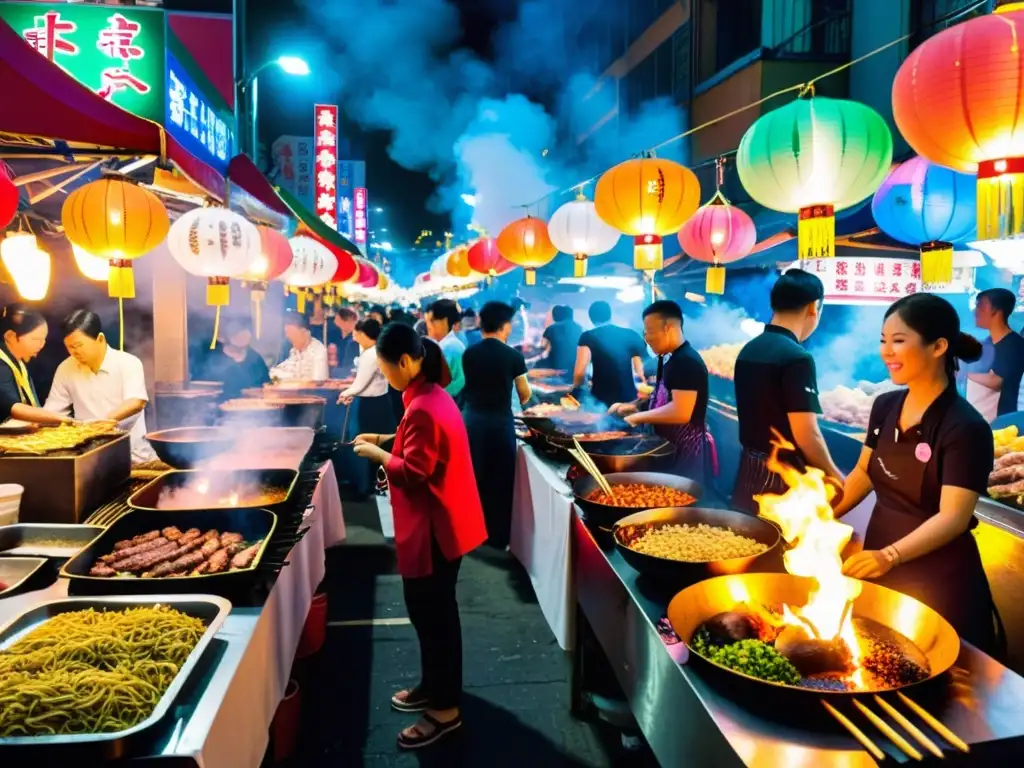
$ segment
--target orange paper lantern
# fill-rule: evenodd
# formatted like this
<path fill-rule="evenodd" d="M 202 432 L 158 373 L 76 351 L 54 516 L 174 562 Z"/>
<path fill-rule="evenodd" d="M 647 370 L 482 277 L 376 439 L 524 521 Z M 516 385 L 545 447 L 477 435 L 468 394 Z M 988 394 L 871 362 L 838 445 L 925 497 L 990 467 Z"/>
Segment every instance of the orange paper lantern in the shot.
<path fill-rule="evenodd" d="M 660 269 L 663 264 L 661 237 L 677 232 L 696 211 L 700 202 L 700 186 L 696 175 L 688 168 L 672 161 L 655 158 L 640 158 L 623 162 L 603 174 L 596 185 L 594 202 L 597 213 L 603 221 L 624 233 L 635 237 L 634 268 L 650 270 Z"/>
<path fill-rule="evenodd" d="M 469 278 L 473 271 L 468 263 L 468 248 L 464 246 L 460 246 L 451 251 L 446 260 L 446 271 L 450 276 L 458 278 Z"/>
<path fill-rule="evenodd" d="M 536 285 L 536 269 L 548 265 L 558 253 L 557 247 L 551 242 L 546 224 L 540 220 L 528 216 L 510 224 L 499 234 L 496 242 L 500 253 L 509 261 L 516 265 L 524 268 L 526 285 Z"/>

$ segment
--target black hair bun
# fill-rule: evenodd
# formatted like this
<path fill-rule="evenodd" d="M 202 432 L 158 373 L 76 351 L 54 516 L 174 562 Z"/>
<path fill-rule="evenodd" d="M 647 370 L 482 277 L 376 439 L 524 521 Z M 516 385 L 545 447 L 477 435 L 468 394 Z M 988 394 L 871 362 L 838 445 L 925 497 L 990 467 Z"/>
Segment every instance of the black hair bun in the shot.
<path fill-rule="evenodd" d="M 981 342 L 973 336 L 962 332 L 960 332 L 957 338 L 952 351 L 955 357 L 961 360 L 969 363 L 977 361 L 981 358 L 983 349 Z"/>

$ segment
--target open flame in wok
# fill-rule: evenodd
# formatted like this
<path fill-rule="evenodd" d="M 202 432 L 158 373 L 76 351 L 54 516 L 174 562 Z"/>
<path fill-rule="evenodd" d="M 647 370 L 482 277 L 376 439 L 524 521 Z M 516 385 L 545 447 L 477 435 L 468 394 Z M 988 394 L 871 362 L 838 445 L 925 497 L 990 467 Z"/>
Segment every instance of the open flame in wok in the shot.
<path fill-rule="evenodd" d="M 822 640 L 842 639 L 849 648 L 854 665 L 859 669 L 860 650 L 852 622 L 852 601 L 861 593 L 860 583 L 843 575 L 841 554 L 854 532 L 851 527 L 836 520 L 830 502 L 835 490 L 826 484 L 824 472 L 811 466 L 803 473 L 779 460 L 779 450 L 793 450 L 794 446 L 776 432 L 772 452 L 766 467 L 780 475 L 789 489 L 781 495 L 768 494 L 755 497 L 760 516 L 779 525 L 788 548 L 784 556 L 785 569 L 791 574 L 812 579 L 813 583 L 807 603 L 802 606 L 784 606 L 783 620 L 786 624 L 801 627 L 812 637 Z"/>

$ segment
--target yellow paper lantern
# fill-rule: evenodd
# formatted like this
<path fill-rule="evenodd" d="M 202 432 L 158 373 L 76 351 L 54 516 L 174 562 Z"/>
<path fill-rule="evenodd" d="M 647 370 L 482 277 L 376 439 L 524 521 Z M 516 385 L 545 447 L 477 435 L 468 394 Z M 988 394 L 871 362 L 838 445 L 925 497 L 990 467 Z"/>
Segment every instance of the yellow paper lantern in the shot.
<path fill-rule="evenodd" d="M 634 237 L 634 268 L 644 270 L 657 270 L 663 266 L 662 237 L 677 232 L 696 211 L 700 203 L 700 186 L 696 175 L 689 169 L 672 161 L 655 158 L 640 158 L 626 161 L 605 172 L 596 184 L 594 204 L 597 214 L 605 222 L 623 233 Z"/>

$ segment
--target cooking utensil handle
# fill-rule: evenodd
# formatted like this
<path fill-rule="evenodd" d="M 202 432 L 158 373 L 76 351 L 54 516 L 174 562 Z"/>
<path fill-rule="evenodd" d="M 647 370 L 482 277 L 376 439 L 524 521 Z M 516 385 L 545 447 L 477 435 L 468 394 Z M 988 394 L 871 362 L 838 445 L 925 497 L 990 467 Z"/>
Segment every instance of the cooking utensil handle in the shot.
<path fill-rule="evenodd" d="M 884 761 L 885 755 L 881 749 L 872 741 L 851 721 L 822 698 L 821 703 L 831 716 L 835 719 L 878 761 Z"/>
<path fill-rule="evenodd" d="M 908 756 L 915 760 L 919 761 L 923 759 L 923 755 L 882 719 L 865 705 L 856 699 L 853 699 L 854 706 L 880 731 L 894 744 Z"/>
<path fill-rule="evenodd" d="M 934 755 L 940 759 L 944 757 L 942 751 L 923 733 L 912 723 L 897 710 L 879 696 L 875 694 L 874 699 L 876 703 L 922 746 Z"/>
<path fill-rule="evenodd" d="M 961 739 L 943 724 L 915 702 L 901 692 L 896 692 L 902 702 L 916 713 L 927 724 L 937 733 L 948 742 L 963 752 L 969 752 L 970 748 L 968 744 Z"/>

